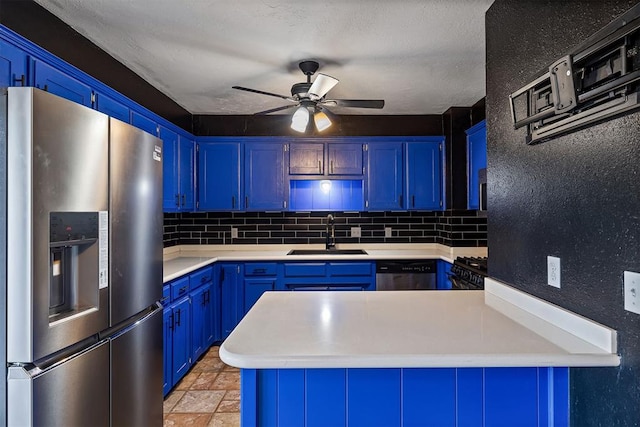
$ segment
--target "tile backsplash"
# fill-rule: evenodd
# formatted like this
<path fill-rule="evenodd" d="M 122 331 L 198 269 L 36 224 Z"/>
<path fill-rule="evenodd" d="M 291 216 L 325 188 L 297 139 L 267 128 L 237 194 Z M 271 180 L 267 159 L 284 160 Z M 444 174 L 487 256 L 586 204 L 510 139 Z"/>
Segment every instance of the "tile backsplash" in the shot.
<path fill-rule="evenodd" d="M 204 212 L 200 213 L 164 213 L 164 247 L 186 244 L 320 244 L 325 243 L 326 218 L 328 212 Z M 437 243 L 459 247 L 463 246 L 478 247 L 487 246 L 487 219 L 476 211 L 464 210 L 449 210 L 442 212 L 423 211 L 400 212 L 333 212 L 335 219 L 336 243 Z M 351 227 L 361 227 L 361 237 L 351 237 Z M 238 237 L 231 239 L 231 227 L 238 229 Z M 391 228 L 391 237 L 385 237 L 385 228 Z"/>

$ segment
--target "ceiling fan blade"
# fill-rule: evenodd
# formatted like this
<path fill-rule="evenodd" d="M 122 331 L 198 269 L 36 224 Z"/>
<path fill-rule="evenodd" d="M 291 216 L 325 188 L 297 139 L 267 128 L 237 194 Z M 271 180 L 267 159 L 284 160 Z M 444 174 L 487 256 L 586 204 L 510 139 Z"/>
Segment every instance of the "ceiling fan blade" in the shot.
<path fill-rule="evenodd" d="M 234 86 L 231 88 L 250 92 L 265 95 L 276 97 L 294 102 L 298 102 L 296 100 L 291 97 L 286 96 L 272 93 L 254 89 L 242 87 L 240 86 Z"/>
<path fill-rule="evenodd" d="M 263 115 L 291 108 L 297 107 L 300 104 L 292 104 L 290 105 L 284 106 L 271 109 L 262 111 L 260 112 L 254 113 L 254 115 Z"/>
<path fill-rule="evenodd" d="M 334 100 L 329 100 L 323 101 L 323 104 L 340 106 L 341 107 L 351 107 L 364 108 L 381 109 L 384 107 L 385 101 L 383 100 L 355 100 L 339 99 Z"/>
<path fill-rule="evenodd" d="M 308 92 L 311 100 L 318 100 L 325 96 L 339 81 L 339 80 L 327 75 L 320 73 L 318 73 L 313 83 Z"/>

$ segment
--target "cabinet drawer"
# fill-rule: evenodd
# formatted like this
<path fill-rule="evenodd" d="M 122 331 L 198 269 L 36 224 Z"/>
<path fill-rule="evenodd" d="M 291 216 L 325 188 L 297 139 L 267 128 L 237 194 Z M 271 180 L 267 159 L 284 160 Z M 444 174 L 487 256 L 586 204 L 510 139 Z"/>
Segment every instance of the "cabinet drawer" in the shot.
<path fill-rule="evenodd" d="M 195 289 L 203 285 L 212 281 L 213 275 L 213 266 L 210 266 L 193 273 L 189 276 L 190 280 L 190 288 Z"/>
<path fill-rule="evenodd" d="M 277 269 L 277 263 L 245 263 L 245 276 L 272 276 L 276 275 Z"/>
<path fill-rule="evenodd" d="M 371 276 L 373 273 L 372 263 L 350 262 L 343 263 L 329 263 L 329 277 L 344 276 Z"/>
<path fill-rule="evenodd" d="M 326 277 L 326 263 L 284 263 L 284 277 Z"/>
<path fill-rule="evenodd" d="M 178 279 L 171 283 L 171 297 L 174 301 L 188 294 L 190 290 L 190 285 L 189 276 Z"/>

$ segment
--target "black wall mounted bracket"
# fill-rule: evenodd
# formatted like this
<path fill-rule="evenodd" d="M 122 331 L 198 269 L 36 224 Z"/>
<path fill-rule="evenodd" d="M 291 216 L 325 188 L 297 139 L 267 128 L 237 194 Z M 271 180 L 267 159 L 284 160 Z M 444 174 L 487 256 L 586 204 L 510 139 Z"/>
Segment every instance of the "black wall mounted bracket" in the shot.
<path fill-rule="evenodd" d="M 532 144 L 542 142 L 557 136 L 577 130 L 618 115 L 640 108 L 640 25 L 640 3 L 593 35 L 571 53 L 554 62 L 542 75 L 509 96 L 510 107 L 514 128 L 527 127 L 526 144 Z"/>

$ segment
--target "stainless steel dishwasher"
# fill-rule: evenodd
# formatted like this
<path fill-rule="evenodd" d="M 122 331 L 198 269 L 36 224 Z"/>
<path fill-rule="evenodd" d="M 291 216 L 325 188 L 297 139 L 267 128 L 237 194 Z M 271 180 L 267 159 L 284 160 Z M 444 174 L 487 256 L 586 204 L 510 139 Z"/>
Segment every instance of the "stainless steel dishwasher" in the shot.
<path fill-rule="evenodd" d="M 436 260 L 395 260 L 391 261 L 376 261 L 376 291 L 395 290 L 435 290 L 437 282 L 437 264 Z"/>

